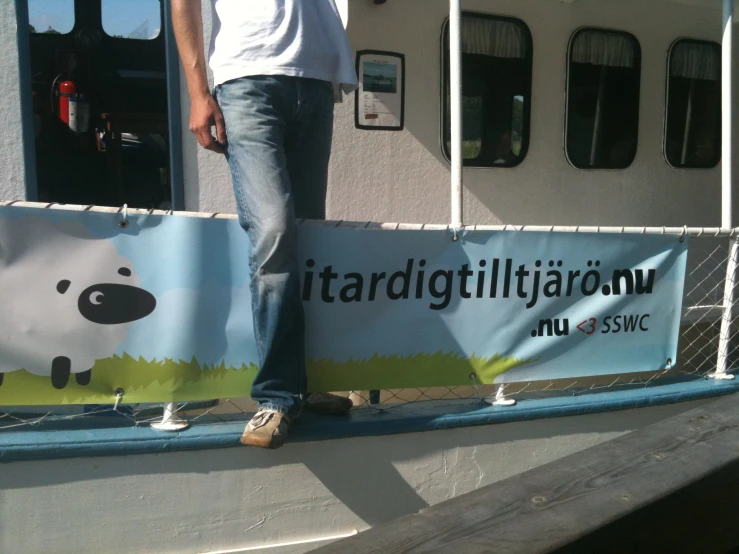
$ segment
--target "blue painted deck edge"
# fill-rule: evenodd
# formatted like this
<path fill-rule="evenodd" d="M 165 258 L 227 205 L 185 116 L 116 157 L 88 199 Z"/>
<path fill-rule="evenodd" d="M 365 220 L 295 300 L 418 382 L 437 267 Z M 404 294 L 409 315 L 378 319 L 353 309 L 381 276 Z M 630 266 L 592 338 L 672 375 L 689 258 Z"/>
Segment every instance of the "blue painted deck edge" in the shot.
<path fill-rule="evenodd" d="M 366 409 L 358 410 L 345 417 L 331 417 L 308 414 L 299 420 L 290 434 L 289 442 L 297 442 L 418 432 L 547 418 L 590 414 L 611 411 L 648 407 L 728 395 L 739 391 L 739 381 L 716 381 L 707 379 L 691 382 L 575 396 L 525 400 L 512 407 L 500 407 L 481 405 L 475 401 L 432 401 L 405 405 L 385 411 Z M 96 418 L 102 420 L 96 427 L 68 430 L 44 430 L 0 431 L 0 462 L 77 457 L 144 454 L 241 446 L 238 441 L 245 421 L 197 424 L 185 431 L 177 433 L 163 433 L 147 427 L 121 427 L 119 418 Z"/>

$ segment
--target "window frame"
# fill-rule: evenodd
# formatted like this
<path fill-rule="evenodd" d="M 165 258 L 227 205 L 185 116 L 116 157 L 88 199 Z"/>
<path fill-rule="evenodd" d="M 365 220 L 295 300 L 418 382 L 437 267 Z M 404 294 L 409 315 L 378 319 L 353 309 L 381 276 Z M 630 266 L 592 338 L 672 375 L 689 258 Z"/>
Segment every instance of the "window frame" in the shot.
<path fill-rule="evenodd" d="M 719 65 L 721 64 L 722 48 L 721 44 L 716 41 L 686 37 L 679 37 L 671 43 L 667 53 L 666 63 L 665 84 L 665 102 L 662 143 L 663 158 L 670 168 L 681 170 L 707 170 L 714 169 L 721 164 L 723 151 L 720 145 L 717 151 L 716 163 L 712 165 L 675 165 L 670 162 L 667 156 L 667 134 L 671 77 L 670 72 L 671 58 L 674 50 L 677 45 L 682 42 L 710 45 L 717 47 L 719 55 Z M 723 118 L 719 115 L 719 128 L 718 135 L 720 144 L 723 139 L 722 132 Z M 720 96 L 724 95 L 720 85 Z M 724 75 L 720 75 L 719 84 L 721 79 Z"/>
<path fill-rule="evenodd" d="M 470 10 L 462 10 L 462 19 L 467 15 L 497 21 L 503 21 L 520 25 L 524 32 L 527 50 L 527 55 L 524 59 L 527 64 L 529 76 L 525 90 L 525 96 L 529 102 L 524 102 L 523 117 L 524 133 L 522 137 L 520 154 L 514 163 L 504 164 L 475 163 L 475 159 L 463 159 L 463 167 L 482 169 L 511 169 L 519 166 L 527 156 L 530 144 L 531 134 L 531 111 L 534 74 L 533 73 L 533 60 L 534 52 L 533 37 L 530 29 L 526 22 L 520 18 Z M 442 26 L 440 41 L 440 101 L 439 146 L 443 157 L 447 163 L 451 164 L 451 153 L 447 149 L 445 140 L 446 102 L 447 95 L 450 91 L 450 72 L 445 39 L 449 31 L 449 17 L 446 17 Z"/>
<path fill-rule="evenodd" d="M 638 155 L 639 143 L 639 134 L 641 127 L 640 113 L 642 106 L 642 50 L 640 42 L 632 32 L 622 30 L 595 26 L 581 26 L 572 33 L 568 42 L 565 62 L 566 66 L 566 73 L 564 103 L 564 127 L 563 148 L 565 157 L 570 166 L 580 171 L 623 171 L 628 169 L 632 166 Z M 634 156 L 626 166 L 617 168 L 596 166 L 588 167 L 580 167 L 571 160 L 568 149 L 569 125 L 570 127 L 569 113 L 572 55 L 573 44 L 578 35 L 586 31 L 598 31 L 606 33 L 614 33 L 627 36 L 636 46 L 635 50 L 639 60 L 639 79 L 638 102 L 636 117 L 636 130 Z"/>

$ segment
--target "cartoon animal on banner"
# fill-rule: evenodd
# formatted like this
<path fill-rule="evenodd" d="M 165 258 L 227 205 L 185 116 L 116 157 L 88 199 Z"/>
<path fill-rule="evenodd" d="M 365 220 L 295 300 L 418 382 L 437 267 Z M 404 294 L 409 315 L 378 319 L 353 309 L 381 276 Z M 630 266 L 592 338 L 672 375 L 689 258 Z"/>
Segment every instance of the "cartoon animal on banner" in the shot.
<path fill-rule="evenodd" d="M 19 219 L 0 217 L 0 386 L 5 373 L 23 369 L 35 375 L 50 376 L 52 385 L 59 390 L 66 386 L 72 373 L 80 386 L 89 384 L 94 361 L 111 357 L 126 337 L 128 325 L 151 314 L 156 306 L 156 299 L 151 293 L 138 287 L 139 280 L 129 260 L 120 256 L 111 240 L 93 236 L 83 225 L 73 222 L 54 223 L 40 217 L 26 217 Z"/>

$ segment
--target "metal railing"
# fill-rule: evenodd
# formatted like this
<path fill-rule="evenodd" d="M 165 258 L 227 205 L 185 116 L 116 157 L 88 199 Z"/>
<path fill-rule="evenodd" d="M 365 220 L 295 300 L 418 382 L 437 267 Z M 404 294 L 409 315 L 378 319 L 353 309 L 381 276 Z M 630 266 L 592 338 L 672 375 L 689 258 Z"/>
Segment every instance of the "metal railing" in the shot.
<path fill-rule="evenodd" d="M 642 387 L 677 380 L 703 379 L 712 376 L 729 376 L 727 371 L 739 365 L 737 333 L 739 329 L 734 309 L 736 280 L 725 276 L 736 274 L 739 251 L 739 230 L 714 228 L 662 227 L 590 227 L 522 226 L 505 225 L 501 226 L 467 226 L 465 230 L 521 232 L 562 232 L 640 234 L 671 234 L 689 237 L 690 243 L 685 284 L 678 358 L 673 367 L 657 371 L 581 378 L 507 383 L 504 389 L 497 385 L 480 385 L 473 380 L 464 386 L 352 391 L 338 392 L 353 399 L 355 409 L 390 410 L 408 403 L 448 399 L 478 401 L 504 396 L 509 399 L 526 399 L 579 394 L 630 387 Z M 0 431 L 42 426 L 49 421 L 60 422 L 100 416 L 115 416 L 136 426 L 150 425 L 165 430 L 177 430 L 187 424 L 245 420 L 255 411 L 256 405 L 249 397 L 214 399 L 208 402 L 100 405 L 0 407 Z M 300 222 L 309 225 L 397 230 L 401 229 L 452 229 L 444 225 L 418 225 L 362 223 L 333 221 L 319 222 Z M 124 209 L 49 205 L 49 208 L 72 210 L 84 209 L 109 213 L 123 213 Z M 231 215 L 181 213 L 189 217 L 235 218 Z M 173 213 L 150 210 L 127 210 L 133 214 L 167 215 Z M 5 202 L 0 204 L 39 207 L 39 203 Z"/>

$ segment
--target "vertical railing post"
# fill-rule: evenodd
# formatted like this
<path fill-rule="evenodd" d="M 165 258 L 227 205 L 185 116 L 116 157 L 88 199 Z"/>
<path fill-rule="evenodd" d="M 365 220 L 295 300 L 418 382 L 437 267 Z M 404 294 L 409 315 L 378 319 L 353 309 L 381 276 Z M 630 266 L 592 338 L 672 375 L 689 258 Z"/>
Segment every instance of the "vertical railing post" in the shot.
<path fill-rule="evenodd" d="M 736 236 L 731 242 L 725 280 L 723 303 L 723 310 L 720 331 L 716 373 L 711 376 L 717 379 L 734 379 L 734 375 L 728 373 L 729 367 L 729 357 L 731 346 L 732 325 L 734 309 L 737 270 L 739 259 L 739 236 Z"/>
<path fill-rule="evenodd" d="M 722 227 L 731 230 L 734 226 L 733 216 L 732 149 L 732 89 L 733 33 L 733 0 L 723 0 L 723 31 L 722 54 L 722 165 Z M 739 255 L 739 236 L 731 240 L 725 280 L 723 303 L 716 372 L 713 377 L 719 379 L 734 379 L 733 375 L 729 374 L 729 357 L 731 345 L 731 328 L 733 317 L 734 294 L 736 281 L 737 263 Z"/>
<path fill-rule="evenodd" d="M 463 208 L 463 150 L 462 59 L 462 17 L 461 0 L 450 0 L 449 33 L 450 57 L 450 63 L 451 145 L 451 225 L 455 232 L 453 237 L 457 239 L 456 231 L 464 227 Z M 505 385 L 499 385 L 493 398 L 488 399 L 490 403 L 499 406 L 508 406 L 515 405 L 516 401 L 504 396 Z"/>
<path fill-rule="evenodd" d="M 462 122 L 462 23 L 461 0 L 450 0 L 449 32 L 450 50 L 450 94 L 451 116 L 451 225 L 455 231 L 463 226 L 463 173 Z"/>
<path fill-rule="evenodd" d="M 722 95 L 721 99 L 722 111 L 722 228 L 734 228 L 732 201 L 733 197 L 732 178 L 732 140 L 733 136 L 732 121 L 732 102 L 733 32 L 733 0 L 723 0 L 723 31 L 722 54 Z"/>

